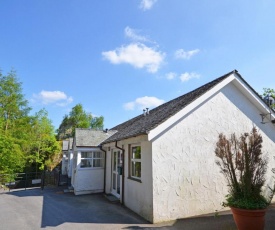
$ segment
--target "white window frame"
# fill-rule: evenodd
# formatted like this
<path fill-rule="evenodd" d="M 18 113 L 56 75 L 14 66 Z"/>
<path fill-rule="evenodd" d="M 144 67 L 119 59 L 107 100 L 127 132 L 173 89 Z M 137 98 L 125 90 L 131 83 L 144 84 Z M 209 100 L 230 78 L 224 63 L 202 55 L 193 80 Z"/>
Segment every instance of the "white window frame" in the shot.
<path fill-rule="evenodd" d="M 130 157 L 129 155 L 130 164 L 129 177 L 140 181 L 141 180 L 142 164 L 141 160 L 142 156 L 141 144 L 140 146 L 140 144 L 136 144 L 134 145 L 130 145 Z M 134 162 L 139 162 L 140 164 L 140 177 L 132 175 L 132 163 Z M 133 148 L 138 148 L 136 147 L 140 147 L 140 159 L 137 159 L 133 158 Z"/>
<path fill-rule="evenodd" d="M 95 169 L 104 168 L 104 153 L 101 151 L 81 151 L 80 154 L 80 169 Z M 82 160 L 91 160 L 92 164 L 91 166 L 87 167 L 81 167 L 81 164 Z M 94 160 L 102 160 L 102 166 L 96 167 L 92 166 L 94 165 Z M 82 157 L 82 153 L 93 153 L 90 155 L 92 155 L 91 157 L 87 157 L 87 158 Z M 95 153 L 100 153 L 101 157 L 94 157 Z"/>

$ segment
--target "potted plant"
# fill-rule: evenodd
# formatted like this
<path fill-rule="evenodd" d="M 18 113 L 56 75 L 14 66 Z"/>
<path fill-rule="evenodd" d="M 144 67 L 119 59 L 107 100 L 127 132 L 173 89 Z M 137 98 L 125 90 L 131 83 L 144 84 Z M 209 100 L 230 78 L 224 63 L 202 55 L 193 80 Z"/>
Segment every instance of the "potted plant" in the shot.
<path fill-rule="evenodd" d="M 239 230 L 247 229 L 251 230 L 255 229 L 260 230 L 264 229 L 264 219 L 266 210 L 272 200 L 275 189 L 274 185 L 271 187 L 267 184 L 267 195 L 263 195 L 266 179 L 266 175 L 268 163 L 268 158 L 263 156 L 262 149 L 262 144 L 263 140 L 257 129 L 253 127 L 251 132 L 242 134 L 238 139 L 234 133 L 229 139 L 223 134 L 219 134 L 218 142 L 216 144 L 215 154 L 217 158 L 216 163 L 220 168 L 228 183 L 229 191 L 223 206 L 231 208 L 235 222 Z"/>

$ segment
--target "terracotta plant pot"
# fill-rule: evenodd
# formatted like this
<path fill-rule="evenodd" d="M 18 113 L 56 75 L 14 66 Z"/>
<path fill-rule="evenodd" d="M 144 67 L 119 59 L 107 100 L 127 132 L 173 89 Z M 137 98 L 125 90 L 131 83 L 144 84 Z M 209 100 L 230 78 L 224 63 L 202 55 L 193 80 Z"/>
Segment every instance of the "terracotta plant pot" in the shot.
<path fill-rule="evenodd" d="M 264 230 L 265 220 L 265 214 L 267 209 L 263 209 L 253 210 L 242 209 L 231 207 L 230 207 L 233 214 L 234 219 L 237 226 L 238 230 Z"/>

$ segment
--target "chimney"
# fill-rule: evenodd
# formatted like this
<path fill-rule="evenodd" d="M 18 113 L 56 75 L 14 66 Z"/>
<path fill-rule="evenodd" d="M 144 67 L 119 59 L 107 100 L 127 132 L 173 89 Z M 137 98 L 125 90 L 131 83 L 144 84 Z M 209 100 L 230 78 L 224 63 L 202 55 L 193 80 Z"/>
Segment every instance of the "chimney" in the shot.
<path fill-rule="evenodd" d="M 145 116 L 149 115 L 149 108 L 145 108 L 147 109 L 143 109 L 143 115 Z"/>

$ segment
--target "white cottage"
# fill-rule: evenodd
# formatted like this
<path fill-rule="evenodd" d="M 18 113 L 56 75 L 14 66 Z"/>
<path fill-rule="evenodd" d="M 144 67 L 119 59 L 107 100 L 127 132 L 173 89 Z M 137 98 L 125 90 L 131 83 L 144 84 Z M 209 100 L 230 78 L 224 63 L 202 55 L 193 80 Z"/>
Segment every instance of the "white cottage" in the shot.
<path fill-rule="evenodd" d="M 146 219 L 153 223 L 171 220 L 213 212 L 222 208 L 221 204 L 227 193 L 227 186 L 224 178 L 215 162 L 216 158 L 214 152 L 219 132 L 228 135 L 234 133 L 239 134 L 250 131 L 254 125 L 259 129 L 263 137 L 263 151 L 270 156 L 271 164 L 275 165 L 273 157 L 275 150 L 275 136 L 274 113 L 261 98 L 241 76 L 237 71 L 233 71 L 197 89 L 142 114 L 111 129 L 118 131 L 103 143 L 103 148 L 106 152 L 106 166 L 105 193 L 111 193 L 120 199 L 123 204 Z M 97 178 L 101 182 L 103 175 L 103 171 Z M 271 173 L 268 169 L 268 177 L 271 178 Z"/>
<path fill-rule="evenodd" d="M 73 140 L 73 146 L 72 144 L 73 154 L 71 180 L 71 186 L 74 191 L 75 195 L 103 192 L 104 191 L 104 187 L 105 169 L 104 171 L 105 163 L 105 152 L 101 148 L 99 144 L 111 136 L 115 132 L 113 131 L 108 132 L 89 129 L 83 129 L 77 128 L 75 131 L 75 136 Z"/>
<path fill-rule="evenodd" d="M 72 170 L 73 166 L 73 138 L 69 138 L 68 143 L 68 161 L 67 172 L 69 185 L 71 185 Z"/>
<path fill-rule="evenodd" d="M 68 165 L 68 155 L 69 141 L 67 140 L 63 140 L 62 143 L 62 162 L 61 171 L 62 175 L 67 175 Z"/>

